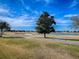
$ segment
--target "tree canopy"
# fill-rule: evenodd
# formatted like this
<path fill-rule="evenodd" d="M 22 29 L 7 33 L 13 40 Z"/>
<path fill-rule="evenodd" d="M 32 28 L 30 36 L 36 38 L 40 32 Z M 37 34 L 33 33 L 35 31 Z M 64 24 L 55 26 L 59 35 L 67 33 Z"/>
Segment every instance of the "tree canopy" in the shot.
<path fill-rule="evenodd" d="M 54 19 L 54 16 L 51 16 L 47 13 L 49 12 L 44 12 L 39 18 L 37 22 L 36 32 L 37 31 L 39 33 L 44 34 L 44 37 L 46 37 L 46 33 L 55 32 L 55 30 L 53 26 L 53 24 L 57 24 L 56 23 Z"/>
<path fill-rule="evenodd" d="M 73 28 L 78 29 L 79 29 L 79 16 L 73 16 L 72 18 L 71 16 L 72 24 Z"/>
<path fill-rule="evenodd" d="M 4 31 L 9 31 L 10 30 L 10 26 L 7 22 L 3 21 L 0 21 L 0 36 L 2 37 Z"/>

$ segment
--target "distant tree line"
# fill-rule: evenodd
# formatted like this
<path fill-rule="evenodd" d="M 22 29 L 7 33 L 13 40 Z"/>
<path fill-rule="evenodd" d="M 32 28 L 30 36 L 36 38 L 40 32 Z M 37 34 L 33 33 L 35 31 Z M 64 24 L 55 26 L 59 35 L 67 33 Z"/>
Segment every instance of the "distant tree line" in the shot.
<path fill-rule="evenodd" d="M 79 32 L 79 31 L 55 31 L 58 32 L 69 32 L 67 33 L 71 32 L 75 32 L 73 33 L 78 32 Z"/>
<path fill-rule="evenodd" d="M 10 30 L 10 32 L 35 32 L 35 31 L 23 30 Z"/>

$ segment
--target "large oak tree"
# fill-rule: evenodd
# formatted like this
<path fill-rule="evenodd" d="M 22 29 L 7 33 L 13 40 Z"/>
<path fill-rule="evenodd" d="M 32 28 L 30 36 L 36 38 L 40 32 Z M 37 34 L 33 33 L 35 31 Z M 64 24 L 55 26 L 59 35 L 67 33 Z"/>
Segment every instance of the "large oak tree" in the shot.
<path fill-rule="evenodd" d="M 44 38 L 46 38 L 46 34 L 47 34 L 51 32 L 55 32 L 55 30 L 53 26 L 55 23 L 56 25 L 55 19 L 54 21 L 54 16 L 51 16 L 47 13 L 49 12 L 44 12 L 39 18 L 37 22 L 36 32 L 37 31 L 39 33 L 44 34 Z"/>

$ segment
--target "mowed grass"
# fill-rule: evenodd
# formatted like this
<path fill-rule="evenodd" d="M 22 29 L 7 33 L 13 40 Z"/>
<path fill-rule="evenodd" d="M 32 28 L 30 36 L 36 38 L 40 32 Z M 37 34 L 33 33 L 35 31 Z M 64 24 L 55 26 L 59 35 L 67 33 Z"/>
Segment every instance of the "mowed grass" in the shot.
<path fill-rule="evenodd" d="M 32 51 L 31 50 L 36 48 L 39 47 L 39 44 L 33 41 L 26 40 L 23 38 L 0 38 L 0 59 L 29 59 L 30 58 L 31 59 L 32 54 L 31 56 Z"/>
<path fill-rule="evenodd" d="M 51 43 L 47 44 L 48 47 L 54 49 L 59 52 L 61 53 L 62 52 L 68 53 L 69 55 L 73 56 L 73 59 L 79 59 L 79 45 L 74 45 L 62 44 L 56 44 Z"/>
<path fill-rule="evenodd" d="M 20 38 L 12 37 L 14 38 L 10 37 L 11 38 L 7 37 L 9 38 L 6 37 L 2 37 L 4 38 L 0 38 L 0 59 L 79 59 L 79 46 L 75 45 L 68 45 L 60 43 L 50 42 L 43 40 L 34 40 L 33 38 L 29 40 L 24 38 Z"/>
<path fill-rule="evenodd" d="M 0 42 L 1 44 L 12 45 L 16 45 L 14 46 L 18 45 L 16 46 L 22 46 L 30 48 L 34 48 L 39 46 L 39 44 L 38 44 L 32 40 L 30 41 L 31 40 L 26 40 L 23 38 L 0 38 Z"/>

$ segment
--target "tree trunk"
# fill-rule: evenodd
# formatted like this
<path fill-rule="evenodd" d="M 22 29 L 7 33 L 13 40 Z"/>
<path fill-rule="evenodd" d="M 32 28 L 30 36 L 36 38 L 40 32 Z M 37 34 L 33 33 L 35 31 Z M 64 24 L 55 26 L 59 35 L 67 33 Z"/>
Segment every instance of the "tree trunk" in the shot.
<path fill-rule="evenodd" d="M 1 29 L 0 36 L 1 38 L 3 34 L 3 29 Z"/>
<path fill-rule="evenodd" d="M 44 33 L 44 38 L 46 38 L 46 33 Z"/>

